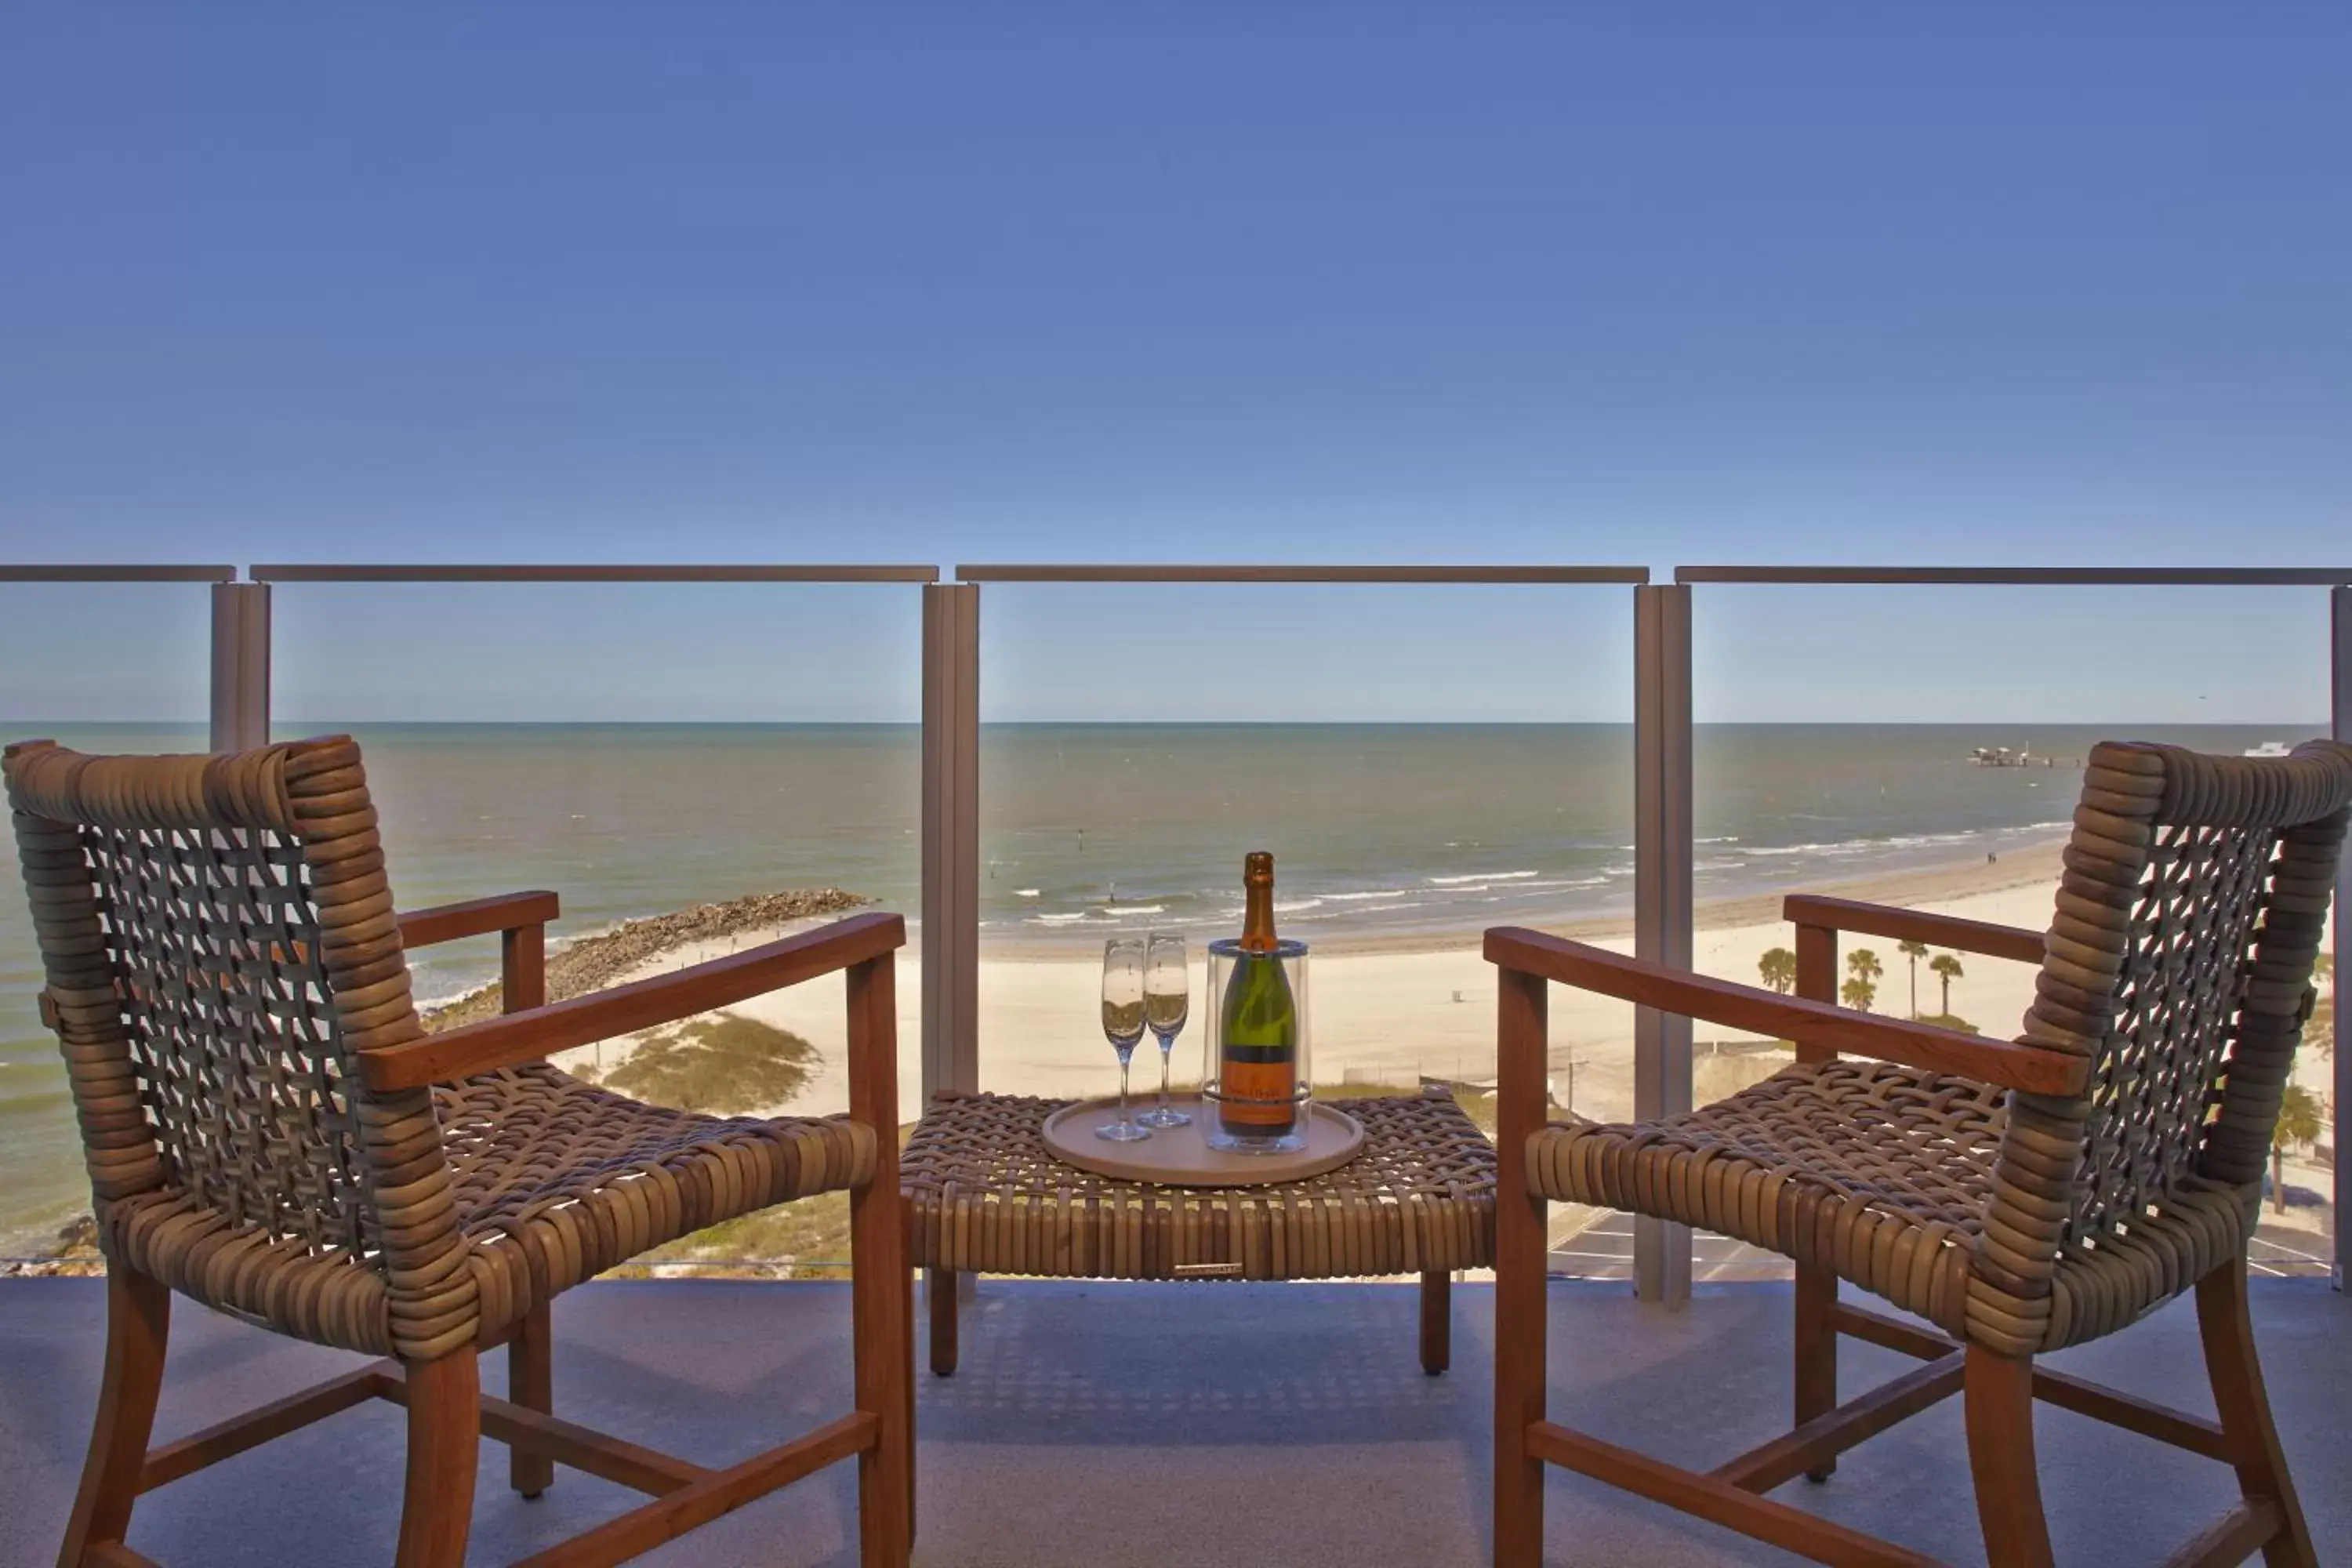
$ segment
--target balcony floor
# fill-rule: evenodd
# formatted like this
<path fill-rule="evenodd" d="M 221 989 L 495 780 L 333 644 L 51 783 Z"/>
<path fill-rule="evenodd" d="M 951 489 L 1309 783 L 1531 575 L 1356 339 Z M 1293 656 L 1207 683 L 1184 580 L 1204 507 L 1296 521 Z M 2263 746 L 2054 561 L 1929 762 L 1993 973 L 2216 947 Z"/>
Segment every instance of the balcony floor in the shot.
<path fill-rule="evenodd" d="M 1148 1564 L 1475 1565 L 1486 1558 L 1491 1292 L 1457 1288 L 1455 1373 L 1425 1379 L 1416 1366 L 1414 1292 L 1389 1286 L 1158 1286 L 990 1281 L 964 1323 L 962 1372 L 948 1382 L 919 1374 L 919 1564 L 1092 1568 Z M 557 1405 L 565 1415 L 701 1460 L 724 1461 L 814 1424 L 848 1402 L 847 1301 L 842 1286 L 709 1282 L 589 1285 L 558 1302 Z M 1551 1290 L 1553 1415 L 1684 1462 L 1711 1464 L 1775 1432 L 1788 1396 L 1789 1291 L 1782 1286 L 1718 1287 L 1675 1316 L 1643 1310 L 1615 1286 L 1560 1283 Z M 357 1563 L 388 1560 L 397 1515 L 402 1422 L 394 1407 L 373 1403 L 149 1496 L 131 1543 L 169 1565 L 320 1563 L 326 1540 Z M 102 1287 L 90 1280 L 13 1280 L 0 1292 L 0 1563 L 49 1562 L 68 1511 L 98 1382 Z M 2136 1563 L 2160 1558 L 2232 1495 L 2224 1468 L 2044 1406 L 2038 1420 L 2043 1479 L 2061 1563 Z M 2316 1539 L 2343 1546 L 2352 1531 L 2352 1302 L 2318 1281 L 2275 1280 L 2256 1287 L 2255 1313 L 2282 1430 Z M 1776 1494 L 1961 1563 L 1981 1563 L 1955 1399 L 1849 1455 L 1828 1487 L 1794 1483 Z M 181 1303 L 159 1439 L 351 1364 Z M 1735 1564 L 1795 1560 L 1557 1471 L 1550 1481 L 1549 1560 L 1556 1563 Z M 641 1560 L 652 1564 L 854 1564 L 854 1468 L 839 1466 Z M 504 1449 L 486 1443 L 471 1560 L 506 1563 L 616 1510 L 635 1495 L 567 1470 L 541 1501 L 525 1504 L 504 1487 Z M 2127 1334 L 2058 1358 L 2074 1371 L 2209 1414 L 2192 1316 L 2179 1304 Z M 1847 1346 L 1847 1390 L 1914 1363 L 1864 1345 Z"/>

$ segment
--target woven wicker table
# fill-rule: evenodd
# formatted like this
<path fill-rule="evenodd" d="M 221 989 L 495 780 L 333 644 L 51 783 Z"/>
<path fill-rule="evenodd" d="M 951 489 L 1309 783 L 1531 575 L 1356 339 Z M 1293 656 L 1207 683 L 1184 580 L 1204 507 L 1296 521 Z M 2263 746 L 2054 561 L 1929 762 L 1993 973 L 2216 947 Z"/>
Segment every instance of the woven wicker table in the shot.
<path fill-rule="evenodd" d="M 987 1094 L 939 1094 L 917 1127 L 899 1161 L 911 1265 L 930 1269 L 931 1370 L 950 1376 L 957 1366 L 956 1274 L 970 1272 L 1053 1278 L 1300 1280 L 1419 1274 L 1422 1283 L 1421 1353 L 1425 1372 L 1442 1373 L 1450 1361 L 1450 1272 L 1492 1266 L 1496 1167 L 1493 1146 L 1444 1089 L 1415 1095 L 1352 1099 L 1339 1103 L 1365 1127 L 1365 1150 L 1348 1164 L 1308 1180 L 1258 1187 L 1193 1188 L 1118 1181 L 1055 1160 L 1040 1136 L 1045 1119 L 1070 1101 Z"/>

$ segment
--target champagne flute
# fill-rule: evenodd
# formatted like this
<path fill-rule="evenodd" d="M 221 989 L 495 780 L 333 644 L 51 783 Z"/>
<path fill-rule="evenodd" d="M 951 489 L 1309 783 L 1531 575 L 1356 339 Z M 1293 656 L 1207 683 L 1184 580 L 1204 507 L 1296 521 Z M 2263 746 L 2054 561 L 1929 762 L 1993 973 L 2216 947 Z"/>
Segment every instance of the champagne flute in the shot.
<path fill-rule="evenodd" d="M 1096 1128 L 1096 1136 L 1119 1143 L 1148 1140 L 1150 1131 L 1136 1123 L 1129 1113 L 1129 1074 L 1132 1052 L 1145 1031 L 1145 942 L 1133 938 L 1117 938 L 1106 942 L 1101 993 L 1102 1021 L 1105 1034 L 1118 1055 L 1121 1070 L 1118 1121 Z"/>
<path fill-rule="evenodd" d="M 1162 1076 L 1158 1106 L 1137 1116 L 1137 1122 L 1147 1127 L 1170 1128 L 1189 1125 L 1192 1118 L 1170 1104 L 1170 1073 L 1173 1043 L 1185 1027 L 1189 1013 L 1189 974 L 1186 940 L 1178 933 L 1152 932 L 1147 942 L 1144 994 L 1147 1024 L 1157 1038 L 1162 1060 Z"/>

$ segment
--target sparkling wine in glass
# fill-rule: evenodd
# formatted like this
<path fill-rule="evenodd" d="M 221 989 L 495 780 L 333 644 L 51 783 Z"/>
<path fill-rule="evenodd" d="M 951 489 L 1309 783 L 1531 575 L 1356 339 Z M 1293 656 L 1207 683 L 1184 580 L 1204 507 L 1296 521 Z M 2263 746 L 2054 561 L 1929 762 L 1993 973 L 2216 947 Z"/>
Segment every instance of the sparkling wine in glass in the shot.
<path fill-rule="evenodd" d="M 1096 1129 L 1097 1137 L 1114 1142 L 1129 1142 L 1150 1138 L 1150 1131 L 1137 1124 L 1129 1113 L 1129 1072 L 1133 1049 L 1141 1039 L 1146 1025 L 1146 944 L 1139 939 L 1118 938 L 1106 942 L 1101 994 L 1103 1030 L 1118 1057 L 1120 1070 L 1119 1120 Z"/>
<path fill-rule="evenodd" d="M 1162 1060 L 1162 1078 L 1157 1107 L 1142 1111 L 1135 1120 L 1146 1127 L 1169 1128 L 1188 1125 L 1192 1118 L 1170 1104 L 1171 1061 L 1173 1045 L 1184 1028 L 1189 1016 L 1189 972 L 1186 942 L 1179 933 L 1153 932 L 1147 943 L 1145 975 L 1145 1014 L 1148 1026 L 1157 1038 Z"/>

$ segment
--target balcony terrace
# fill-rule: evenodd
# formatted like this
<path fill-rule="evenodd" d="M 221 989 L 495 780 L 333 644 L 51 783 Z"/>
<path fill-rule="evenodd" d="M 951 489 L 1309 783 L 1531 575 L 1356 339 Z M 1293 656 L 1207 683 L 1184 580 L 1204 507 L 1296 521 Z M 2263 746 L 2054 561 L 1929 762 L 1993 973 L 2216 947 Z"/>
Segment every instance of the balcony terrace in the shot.
<path fill-rule="evenodd" d="M 1181 1285 L 986 1280 L 963 1322 L 961 1371 L 950 1380 L 918 1373 L 919 1563 L 1478 1564 L 1489 1557 L 1491 1292 L 1477 1280 L 1455 1289 L 1453 1372 L 1424 1378 L 1412 1353 L 1416 1293 L 1398 1284 Z M 901 1116 L 934 1089 L 991 1087 L 994 1031 L 982 997 L 978 604 L 982 584 L 1323 583 L 1631 586 L 1636 649 L 1633 949 L 1665 963 L 1693 964 L 1692 585 L 1733 583 L 2329 586 L 2336 733 L 2352 730 L 2352 572 L 2036 573 L 1687 568 L 1668 586 L 1637 568 L 1300 569 L 965 567 L 943 584 L 930 568 L 274 568 L 190 570 L 213 584 L 212 740 L 224 750 L 270 736 L 272 584 L 728 581 L 900 583 L 922 594 L 919 942 L 900 989 Z M 1781 1259 L 1715 1236 L 1560 1205 L 1551 1243 L 1549 1286 L 1551 1414 L 1604 1436 L 1686 1464 L 1725 1458 L 1788 1425 L 1791 1293 Z M 557 1412 L 698 1460 L 726 1461 L 817 1423 L 848 1401 L 847 1292 L 828 1281 L 601 1280 L 555 1305 Z M 370 1404 L 153 1494 L 138 1510 L 130 1545 L 166 1564 L 320 1562 L 324 1541 L 360 1562 L 385 1557 L 400 1515 L 401 1413 Z M 103 1288 L 89 1279 L 0 1279 L 0 1563 L 48 1561 L 64 1527 L 100 1383 Z M 2329 1284 L 2334 1207 L 2316 1228 L 2280 1223 L 2265 1205 L 2252 1309 L 2281 1433 L 2322 1553 L 2352 1535 L 2352 1303 Z M 2231 1497 L 2227 1469 L 2053 1408 L 2040 1413 L 2043 1485 L 2060 1562 L 2154 1562 Z M 1830 1484 L 1775 1495 L 1958 1563 L 1982 1561 L 1956 1400 L 1847 1454 Z M 157 1443 L 333 1373 L 349 1361 L 182 1303 Z M 1547 1562 L 1730 1564 L 1796 1560 L 1558 1470 L 1548 1478 Z M 847 1564 L 856 1559 L 856 1486 L 840 1467 L 651 1553 L 648 1563 Z M 509 1492 L 499 1448 L 485 1445 L 470 1560 L 509 1562 L 625 1509 L 629 1493 L 574 1471 L 537 1503 Z M 2060 1367 L 2189 1411 L 2210 1411 L 2191 1310 L 2178 1301 L 2135 1330 L 2054 1357 Z M 1588 1079 L 1640 1117 L 1687 1110 L 1695 1095 L 1691 1025 L 1644 1011 L 1620 1054 Z M 2306 1138 L 2285 1169 L 2304 1216 L 2347 1190 L 2342 1165 Z M 1849 1342 L 1842 1351 L 1849 1394 L 1913 1364 L 1892 1352 Z M 2340 1048 L 2328 1072 L 2337 1121 L 2350 1069 Z M 1491 1005 L 1455 1012 L 1490 1040 Z M 1578 1051 L 1554 1047 L 1574 1101 Z M 13 573 L 45 582 L 81 568 Z"/>
<path fill-rule="evenodd" d="M 951 1380 L 918 1373 L 919 1532 L 914 1561 L 929 1568 L 1122 1568 L 1205 1563 L 1467 1568 L 1487 1558 L 1490 1292 L 1457 1288 L 1455 1371 L 1425 1378 L 1412 1355 L 1416 1292 L 1405 1286 L 1080 1284 L 988 1280 L 967 1315 L 961 1368 Z M 814 1425 L 847 1402 L 847 1291 L 827 1283 L 596 1283 L 565 1295 L 555 1308 L 558 1412 L 698 1459 L 728 1459 Z M 1553 1413 L 1679 1462 L 1711 1463 L 1777 1431 L 1789 1399 L 1790 1291 L 1777 1285 L 1705 1287 L 1681 1313 L 1643 1307 L 1621 1286 L 1557 1281 L 1549 1293 Z M 397 1523 L 403 1426 L 397 1409 L 372 1403 L 148 1496 L 135 1518 L 130 1544 L 165 1564 L 283 1564 L 386 1559 Z M 95 1280 L 0 1280 L 0 1562 L 48 1562 L 70 1503 L 98 1384 L 101 1289 Z M 2231 1498 L 2225 1468 L 2045 1405 L 2038 1447 L 2060 1563 L 2153 1563 Z M 2281 1431 L 2323 1559 L 2352 1529 L 2352 1303 L 2316 1279 L 2258 1283 L 2253 1310 Z M 1959 1564 L 1982 1562 L 1956 1400 L 1852 1451 L 1824 1488 L 1796 1482 L 1775 1495 Z M 159 1442 L 354 1363 L 184 1305 L 157 1433 Z M 1717 1568 L 1796 1560 L 1557 1470 L 1549 1482 L 1547 1562 Z M 650 1564 L 849 1566 L 856 1560 L 853 1471 L 838 1466 L 641 1559 Z M 634 1502 L 621 1489 L 569 1470 L 535 1503 L 507 1490 L 503 1449 L 485 1445 L 470 1562 L 509 1563 Z M 2179 1302 L 2129 1332 L 2054 1358 L 2054 1365 L 2194 1411 L 2208 1411 L 2192 1313 Z M 1895 1353 L 1849 1342 L 1843 1365 L 1851 1390 L 1911 1365 Z"/>

